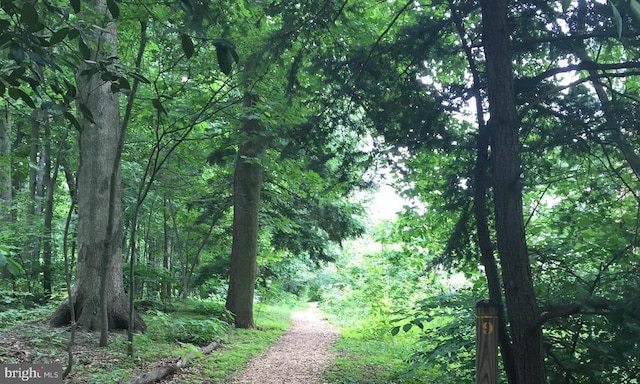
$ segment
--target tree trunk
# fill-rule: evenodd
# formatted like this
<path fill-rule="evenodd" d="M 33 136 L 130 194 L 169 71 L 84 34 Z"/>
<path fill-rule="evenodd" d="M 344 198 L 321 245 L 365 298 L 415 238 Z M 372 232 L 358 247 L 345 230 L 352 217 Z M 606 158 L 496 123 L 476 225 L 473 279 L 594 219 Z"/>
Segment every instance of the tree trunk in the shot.
<path fill-rule="evenodd" d="M 482 2 L 483 40 L 487 71 L 492 155 L 493 159 L 494 197 L 497 243 L 502 270 L 503 282 L 513 345 L 513 353 L 518 384 L 545 384 L 544 359 L 541 328 L 537 327 L 538 313 L 531 273 L 525 235 L 522 202 L 522 187 L 520 178 L 521 164 L 518 135 L 520 122 L 516 112 L 507 18 L 508 0 L 486 0 Z"/>
<path fill-rule="evenodd" d="M 477 152 L 474 189 L 474 209 L 481 263 L 484 267 L 490 300 L 498 305 L 498 339 L 502 360 L 508 384 L 516 384 L 516 372 L 510 336 L 507 328 L 503 305 L 502 289 L 498 267 L 494 255 L 494 250 L 491 241 L 488 218 L 487 199 L 487 179 L 488 157 L 489 133 L 488 128 L 484 122 L 480 122 L 477 144 Z M 480 98 L 476 98 L 476 103 L 481 103 Z"/>
<path fill-rule="evenodd" d="M 180 234 L 179 229 L 177 225 L 177 218 L 176 214 L 170 201 L 169 200 L 168 206 L 172 223 L 173 229 L 175 236 L 175 251 L 181 263 L 180 272 L 180 288 L 179 297 L 184 300 L 188 298 L 188 281 L 186 276 L 188 269 L 188 263 L 187 256 L 183 252 L 182 242 L 180 238 Z"/>
<path fill-rule="evenodd" d="M 257 275 L 257 243 L 258 239 L 260 199 L 263 177 L 263 168 L 260 162 L 259 158 L 266 150 L 265 138 L 259 134 L 264 130 L 260 120 L 256 118 L 248 118 L 243 123 L 240 129 L 241 141 L 238 151 L 234 176 L 234 183 L 233 206 L 234 207 L 232 248 L 230 262 L 229 288 L 225 307 L 235 315 L 235 326 L 241 328 L 255 328 L 253 317 L 253 305 L 255 284 Z M 256 104 L 258 100 L 256 95 L 246 94 L 244 98 L 244 106 L 248 108 Z"/>
<path fill-rule="evenodd" d="M 44 149 L 43 153 L 44 163 L 43 183 L 46 190 L 45 200 L 44 221 L 43 258 L 43 290 L 46 298 L 50 298 L 52 291 L 52 282 L 53 282 L 51 265 L 52 259 L 52 230 L 54 189 L 57 177 L 58 167 L 57 161 L 52 176 L 51 151 L 51 128 L 47 118 L 44 123 Z"/>
<path fill-rule="evenodd" d="M 508 384 L 516 384 L 515 366 L 511 346 L 511 339 L 507 329 L 503 303 L 502 287 L 497 263 L 494 254 L 494 249 L 491 239 L 489 220 L 487 197 L 489 181 L 488 181 L 490 132 L 484 118 L 483 96 L 480 90 L 482 86 L 480 73 L 471 46 L 467 40 L 463 21 L 460 17 L 453 0 L 449 0 L 452 16 L 458 31 L 459 37 L 463 45 L 473 80 L 473 89 L 472 93 L 476 104 L 476 114 L 478 125 L 475 171 L 473 184 L 474 210 L 480 256 L 480 260 L 484 268 L 490 300 L 498 305 L 498 340 L 504 368 Z"/>
<path fill-rule="evenodd" d="M 0 222 L 11 222 L 12 220 L 11 208 L 13 195 L 12 190 L 12 172 L 11 149 L 11 122 L 9 113 L 7 107 L 1 111 L 0 122 Z"/>
<path fill-rule="evenodd" d="M 163 218 L 164 244 L 163 249 L 163 267 L 166 272 L 166 276 L 170 276 L 171 271 L 171 266 L 170 257 L 172 253 L 172 239 L 169 235 L 168 216 L 167 212 L 169 208 L 168 206 L 169 202 L 165 197 L 164 201 Z M 167 300 L 171 298 L 171 283 L 166 277 L 162 283 L 161 297 L 163 300 Z"/>
<path fill-rule="evenodd" d="M 31 116 L 30 143 L 29 162 L 29 204 L 27 210 L 28 221 L 34 228 L 39 227 L 38 218 L 41 213 L 41 203 L 42 177 L 43 165 L 42 161 L 43 157 L 39 156 L 40 132 L 40 127 L 41 115 L 40 111 L 32 111 Z M 33 286 L 33 282 L 37 277 L 39 272 L 40 234 L 36 231 L 29 231 L 22 251 L 23 258 L 26 262 L 24 266 L 26 271 L 26 276 L 28 289 L 31 293 Z"/>
<path fill-rule="evenodd" d="M 78 140 L 80 157 L 77 177 L 78 225 L 78 246 L 76 279 L 71 299 L 75 302 L 77 324 L 88 330 L 97 330 L 103 327 L 100 295 L 101 283 L 105 293 L 106 317 L 108 329 L 128 329 L 129 306 L 123 283 L 122 258 L 123 228 L 122 218 L 121 175 L 119 156 L 121 135 L 118 96 L 110 90 L 111 83 L 101 80 L 101 74 L 80 75 L 90 65 L 84 62 L 79 69 L 77 77 L 78 103 L 81 107 L 81 127 Z M 115 23 L 111 20 L 103 28 L 97 45 L 102 51 L 92 51 L 92 59 L 97 62 L 116 55 L 117 40 Z M 68 302 L 64 302 L 54 314 L 51 320 L 52 326 L 62 326 L 70 323 L 70 312 Z M 105 0 L 93 0 L 88 3 L 94 7 L 99 15 L 110 17 Z M 144 321 L 136 314 L 133 328 L 143 331 L 147 329 Z M 87 118 L 82 109 L 90 110 L 92 119 Z"/>

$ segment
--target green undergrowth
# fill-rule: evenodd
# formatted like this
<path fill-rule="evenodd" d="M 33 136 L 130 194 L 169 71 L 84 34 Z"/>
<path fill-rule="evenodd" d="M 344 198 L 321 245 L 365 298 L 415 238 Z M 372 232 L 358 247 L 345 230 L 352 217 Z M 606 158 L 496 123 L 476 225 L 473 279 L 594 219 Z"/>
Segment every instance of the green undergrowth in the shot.
<path fill-rule="evenodd" d="M 148 326 L 146 334 L 134 334 L 134 357 L 127 356 L 127 336 L 125 332 L 114 332 L 110 334 L 108 347 L 98 348 L 99 332 L 78 331 L 74 348 L 75 359 L 72 372 L 65 383 L 119 383 L 139 374 L 149 371 L 159 364 L 175 361 L 177 357 L 185 356 L 195 351 L 197 347 L 206 345 L 213 341 L 221 341 L 221 347 L 209 355 L 196 357 L 189 366 L 178 373 L 177 383 L 227 383 L 234 372 L 243 368 L 247 360 L 263 351 L 283 334 L 290 325 L 290 314 L 294 306 L 257 304 L 255 308 L 255 319 L 259 329 L 247 330 L 235 329 L 229 325 L 229 315 L 224 309 L 224 305 L 216 301 L 191 299 L 163 308 L 156 307 L 140 311 Z M 35 311 L 19 310 L 15 313 L 8 311 L 1 312 L 0 317 L 11 315 L 14 321 L 3 323 L 0 327 L 0 363 L 44 363 L 59 362 L 66 366 L 69 328 L 50 328 L 44 321 L 54 312 L 51 306 L 46 312 L 42 309 Z"/>
<path fill-rule="evenodd" d="M 328 316 L 328 320 L 340 329 L 341 336 L 334 347 L 335 356 L 324 376 L 324 383 L 329 384 L 424 384 L 437 382 L 442 373 L 423 368 L 418 370 L 408 369 L 412 364 L 408 361 L 415 348 L 415 344 L 418 338 L 417 334 L 403 334 L 395 336 L 390 335 L 391 326 L 384 326 L 379 323 L 374 324 L 371 319 L 366 316 L 356 316 L 338 313 L 334 313 Z"/>
<path fill-rule="evenodd" d="M 258 329 L 234 329 L 229 335 L 228 340 L 221 349 L 215 351 L 209 355 L 202 358 L 193 369 L 185 370 L 180 377 L 180 383 L 189 384 L 204 383 L 221 384 L 230 382 L 234 374 L 245 366 L 248 360 L 263 352 L 279 338 L 290 327 L 290 315 L 294 307 L 286 306 L 257 305 L 254 315 Z"/>

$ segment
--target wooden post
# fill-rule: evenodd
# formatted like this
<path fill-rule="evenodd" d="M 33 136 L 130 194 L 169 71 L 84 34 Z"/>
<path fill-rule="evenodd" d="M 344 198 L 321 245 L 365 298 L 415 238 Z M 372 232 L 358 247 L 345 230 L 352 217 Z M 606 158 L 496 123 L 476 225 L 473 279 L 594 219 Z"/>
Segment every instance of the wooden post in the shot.
<path fill-rule="evenodd" d="M 488 300 L 480 300 L 476 306 L 476 384 L 498 384 L 497 340 L 498 320 L 498 305 Z"/>

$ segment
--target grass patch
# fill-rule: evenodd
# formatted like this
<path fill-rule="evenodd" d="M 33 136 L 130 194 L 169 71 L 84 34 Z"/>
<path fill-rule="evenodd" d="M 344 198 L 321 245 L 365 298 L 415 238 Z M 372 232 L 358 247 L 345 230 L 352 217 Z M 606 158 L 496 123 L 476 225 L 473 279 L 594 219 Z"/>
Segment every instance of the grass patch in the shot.
<path fill-rule="evenodd" d="M 333 316 L 328 316 L 329 320 L 336 326 L 341 329 L 341 336 L 334 347 L 335 356 L 324 376 L 324 383 L 329 384 L 428 384 L 439 382 L 438 379 L 443 373 L 427 369 L 421 369 L 417 371 L 410 371 L 411 363 L 408 359 L 416 347 L 417 335 L 405 335 L 391 336 L 390 330 L 372 332 L 367 330 L 366 320 L 353 320 L 359 317 L 344 318 Z"/>
<path fill-rule="evenodd" d="M 222 348 L 197 361 L 195 366 L 180 373 L 180 383 L 189 384 L 199 384 L 204 382 L 214 384 L 221 384 L 230 382 L 234 374 L 243 369 L 247 361 L 263 352 L 279 338 L 290 327 L 290 315 L 293 308 L 287 307 L 277 307 L 266 305 L 257 305 L 254 314 L 258 329 L 236 329 L 230 332 L 227 341 Z"/>

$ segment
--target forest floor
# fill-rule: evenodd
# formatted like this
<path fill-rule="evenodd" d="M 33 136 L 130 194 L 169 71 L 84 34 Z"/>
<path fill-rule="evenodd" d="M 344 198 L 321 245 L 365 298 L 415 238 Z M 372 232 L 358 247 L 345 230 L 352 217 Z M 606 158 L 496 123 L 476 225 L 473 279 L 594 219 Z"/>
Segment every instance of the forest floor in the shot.
<path fill-rule="evenodd" d="M 323 384 L 322 376 L 333 356 L 332 346 L 339 337 L 338 331 L 327 322 L 320 318 L 321 314 L 316 303 L 309 303 L 305 310 L 292 312 L 291 317 L 291 326 L 283 336 L 274 344 L 263 353 L 251 359 L 244 369 L 235 374 L 232 384 Z M 180 372 L 170 379 L 161 383 L 167 384 L 181 383 Z"/>
<path fill-rule="evenodd" d="M 160 382 L 166 384 L 205 383 L 246 384 L 256 383 L 265 384 L 283 383 L 292 384 L 319 384 L 323 382 L 322 377 L 334 355 L 332 347 L 339 337 L 338 331 L 327 322 L 321 319 L 321 313 L 314 302 L 290 314 L 290 326 L 279 333 L 270 319 L 260 314 L 266 325 L 265 330 L 238 333 L 233 331 L 228 343 L 224 343 L 221 349 L 201 359 L 195 359 L 192 363 Z M 112 333 L 108 348 L 96 347 L 97 332 L 77 332 L 74 350 L 74 369 L 66 381 L 70 383 L 122 383 L 133 375 L 149 371 L 156 366 L 171 363 L 176 359 L 176 353 L 183 354 L 175 344 L 165 343 L 158 344 L 148 335 L 136 335 L 138 341 L 137 358 L 132 359 L 125 355 L 126 333 Z M 15 363 L 58 362 L 64 365 L 66 361 L 66 350 L 69 334 L 69 328 L 51 328 L 41 319 L 36 321 L 20 322 L 9 328 L 0 330 L 0 363 Z M 272 345 L 261 353 L 247 352 L 253 348 L 267 343 Z M 233 353 L 245 356 L 239 360 L 222 356 Z M 286 326 L 281 315 L 276 327 Z M 247 361 L 246 356 L 256 356 Z M 240 348 L 234 352 L 235 346 Z"/>
<path fill-rule="evenodd" d="M 258 329 L 220 329 L 218 333 L 212 333 L 208 327 L 213 323 L 209 316 L 187 311 L 163 313 L 152 311 L 144 312 L 148 326 L 148 333 L 134 335 L 135 353 L 133 358 L 127 355 L 127 335 L 123 332 L 111 333 L 108 347 L 97 347 L 98 332 L 78 331 L 73 349 L 74 363 L 72 371 L 64 383 L 75 384 L 106 384 L 123 383 L 132 378 L 138 378 L 161 367 L 171 366 L 188 355 L 195 357 L 183 368 L 159 381 L 164 384 L 270 384 L 371 383 L 422 384 L 435 382 L 440 372 L 422 371 L 417 375 L 407 375 L 407 358 L 415 348 L 414 339 L 392 338 L 386 328 L 376 335 L 362 333 L 362 318 L 356 317 L 339 318 L 325 314 L 314 303 L 302 305 L 258 305 L 255 312 Z M 34 312 L 19 310 L 0 311 L 0 363 L 61 363 L 64 367 L 66 363 L 69 328 L 50 328 L 46 322 L 52 308 L 39 308 Z M 210 337 L 197 345 L 210 345 L 212 341 L 220 341 L 218 348 L 207 354 L 191 355 L 197 346 L 176 340 L 187 332 Z M 183 329 L 186 323 L 196 327 Z M 328 315 L 335 327 L 325 320 Z"/>

